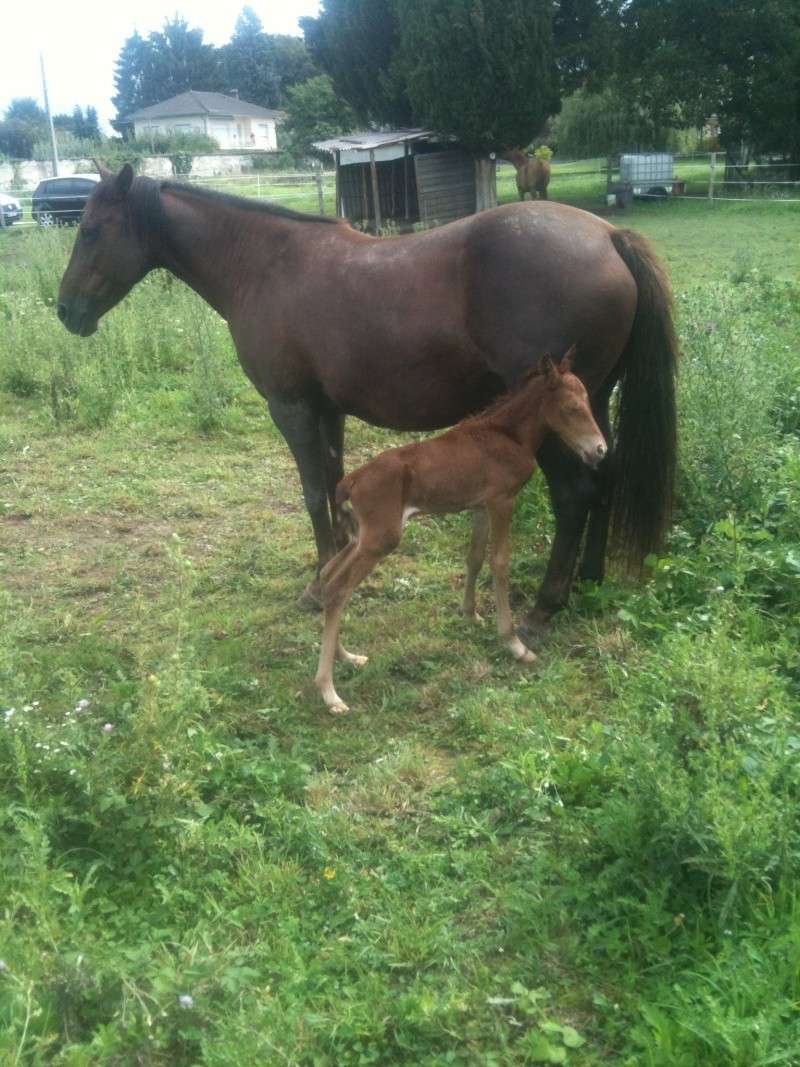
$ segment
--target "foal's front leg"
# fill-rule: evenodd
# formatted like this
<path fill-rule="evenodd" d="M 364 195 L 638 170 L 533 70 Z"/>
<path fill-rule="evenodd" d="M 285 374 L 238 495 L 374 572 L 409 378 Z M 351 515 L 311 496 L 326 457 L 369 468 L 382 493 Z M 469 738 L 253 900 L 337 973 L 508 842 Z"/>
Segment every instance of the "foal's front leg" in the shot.
<path fill-rule="evenodd" d="M 491 562 L 495 591 L 498 629 L 501 639 L 515 659 L 528 663 L 533 662 L 536 658 L 535 654 L 523 644 L 514 631 L 509 601 L 508 578 L 510 524 L 514 506 L 514 498 L 495 500 L 487 507 L 491 531 Z"/>

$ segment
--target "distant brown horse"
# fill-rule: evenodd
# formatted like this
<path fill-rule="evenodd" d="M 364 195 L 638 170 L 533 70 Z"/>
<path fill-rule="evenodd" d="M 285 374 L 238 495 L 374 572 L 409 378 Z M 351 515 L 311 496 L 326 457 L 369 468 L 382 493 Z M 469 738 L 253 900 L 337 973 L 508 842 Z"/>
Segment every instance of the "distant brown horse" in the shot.
<path fill-rule="evenodd" d="M 518 149 L 507 152 L 507 158 L 512 162 L 516 169 L 516 182 L 520 200 L 524 200 L 526 192 L 533 200 L 537 195 L 540 200 L 548 200 L 547 192 L 551 171 L 550 163 L 546 160 L 536 157 L 530 158 L 522 151 Z"/>
<path fill-rule="evenodd" d="M 548 355 L 542 362 L 541 373 L 530 375 L 518 390 L 440 436 L 388 450 L 344 478 L 337 488 L 336 503 L 339 510 L 352 509 L 357 525 L 357 536 L 324 567 L 320 575 L 325 619 L 316 683 L 330 712 L 337 714 L 350 710 L 334 690 L 333 667 L 336 657 L 361 667 L 367 657 L 346 652 L 339 637 L 342 613 L 355 588 L 399 542 L 405 522 L 416 513 L 440 514 L 471 510 L 475 513 L 462 609 L 467 619 L 482 622 L 475 609 L 475 585 L 491 535 L 491 561 L 497 608 L 497 624 L 501 639 L 513 657 L 528 664 L 536 658 L 514 632 L 508 594 L 509 532 L 516 496 L 535 470 L 535 455 L 547 434 L 551 433 L 588 465 L 596 468 L 606 455 L 607 445 L 592 415 L 588 394 L 579 379 L 569 372 L 575 349 L 570 349 L 556 368 Z"/>
<path fill-rule="evenodd" d="M 116 176 L 107 173 L 89 198 L 59 293 L 57 313 L 68 330 L 85 337 L 94 332 L 100 318 L 152 269 L 162 267 L 186 282 L 226 319 L 243 369 L 267 403 L 296 460 L 321 566 L 335 554 L 335 490 L 341 476 L 345 415 L 399 430 L 431 430 L 451 425 L 517 384 L 529 369 L 535 353 L 563 351 L 576 342 L 575 369 L 590 394 L 596 420 L 609 440 L 609 399 L 619 383 L 616 456 L 592 472 L 550 436 L 536 455 L 549 484 L 556 522 L 555 541 L 530 626 L 540 626 L 566 601 L 588 515 L 589 527 L 580 575 L 602 579 L 610 513 L 619 547 L 634 565 L 657 546 L 669 512 L 676 447 L 674 385 L 676 351 L 669 285 L 647 242 L 636 232 L 617 229 L 594 215 L 553 203 L 511 204 L 420 233 L 377 240 L 329 217 L 306 216 L 256 200 L 227 196 L 173 182 L 136 177 L 126 164 Z"/>

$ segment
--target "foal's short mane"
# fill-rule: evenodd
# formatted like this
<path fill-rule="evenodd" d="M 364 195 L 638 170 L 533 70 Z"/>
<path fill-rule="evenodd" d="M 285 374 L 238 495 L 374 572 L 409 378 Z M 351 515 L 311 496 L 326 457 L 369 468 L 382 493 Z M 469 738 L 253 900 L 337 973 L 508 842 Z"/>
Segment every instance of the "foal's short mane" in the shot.
<path fill-rule="evenodd" d="M 510 391 L 503 393 L 482 410 L 460 421 L 457 425 L 461 426 L 479 421 L 483 421 L 499 415 L 503 415 L 507 409 L 518 401 L 522 392 L 533 386 L 536 382 L 544 383 L 545 377 L 538 365 L 525 373 L 516 386 Z"/>
<path fill-rule="evenodd" d="M 155 230 L 161 237 L 165 226 L 165 216 L 160 193 L 164 191 L 172 191 L 214 204 L 235 208 L 242 211 L 302 222 L 337 224 L 341 221 L 338 217 L 307 214 L 261 200 L 236 196 L 169 180 L 158 181 L 141 175 L 134 180 L 129 193 L 133 222 L 140 236 L 147 230 Z"/>

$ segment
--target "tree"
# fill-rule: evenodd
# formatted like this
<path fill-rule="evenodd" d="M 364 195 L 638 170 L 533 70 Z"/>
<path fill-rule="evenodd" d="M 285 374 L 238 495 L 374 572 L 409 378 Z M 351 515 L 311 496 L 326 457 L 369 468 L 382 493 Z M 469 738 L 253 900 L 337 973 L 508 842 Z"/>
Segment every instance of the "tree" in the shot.
<path fill-rule="evenodd" d="M 117 92 L 112 101 L 117 110 L 117 117 L 112 124 L 117 130 L 124 127 L 123 119 L 131 112 L 169 98 L 190 89 L 218 90 L 223 88 L 218 49 L 203 43 L 203 30 L 196 28 L 192 29 L 183 17 L 177 15 L 171 20 L 166 20 L 161 31 L 152 32 L 145 40 L 136 32 L 125 41 L 116 64 L 115 81 Z"/>
<path fill-rule="evenodd" d="M 356 121 L 354 113 L 335 91 L 330 76 L 319 75 L 288 90 L 288 118 L 281 128 L 288 139 L 288 148 L 296 157 L 313 153 L 313 142 L 326 139 L 353 129 Z"/>
<path fill-rule="evenodd" d="M 238 90 L 241 97 L 262 106 L 277 108 L 286 105 L 288 88 L 306 80 L 318 73 L 302 40 L 296 37 L 267 34 L 263 32 L 261 21 L 250 7 L 245 7 L 237 20 L 233 37 L 221 50 L 221 64 L 226 87 Z"/>
<path fill-rule="evenodd" d="M 720 139 L 731 160 L 750 151 L 779 151 L 800 160 L 800 9 L 795 0 L 764 0 L 756 5 L 748 0 L 633 0 L 620 2 L 617 75 L 620 84 L 662 122 L 704 123 L 710 115 L 717 114 L 721 128 Z"/>
<path fill-rule="evenodd" d="M 529 142 L 540 129 L 546 117 L 558 109 L 557 72 L 554 55 L 552 4 L 546 0 L 325 0 L 319 18 L 300 20 L 312 55 L 332 78 L 335 88 L 353 108 L 361 121 L 428 126 L 442 134 L 453 134 L 475 152 Z"/>
<path fill-rule="evenodd" d="M 12 100 L 5 112 L 4 120 L 0 125 L 0 152 L 12 158 L 29 159 L 33 157 L 33 147 L 37 140 L 46 135 L 47 119 L 44 111 L 33 98 L 23 97 Z"/>
<path fill-rule="evenodd" d="M 331 77 L 335 91 L 352 107 L 361 123 L 374 122 L 405 126 L 413 125 L 414 117 L 400 65 L 400 23 L 396 12 L 397 0 L 323 0 L 322 9 L 318 18 L 304 18 L 300 20 L 306 43 L 315 62 Z"/>
<path fill-rule="evenodd" d="M 551 4 L 519 0 L 397 0 L 401 32 L 401 60 L 410 102 L 419 123 L 441 132 L 454 134 L 471 150 L 499 149 L 527 143 L 536 135 L 548 116 L 558 110 L 559 102 L 553 40 Z"/>

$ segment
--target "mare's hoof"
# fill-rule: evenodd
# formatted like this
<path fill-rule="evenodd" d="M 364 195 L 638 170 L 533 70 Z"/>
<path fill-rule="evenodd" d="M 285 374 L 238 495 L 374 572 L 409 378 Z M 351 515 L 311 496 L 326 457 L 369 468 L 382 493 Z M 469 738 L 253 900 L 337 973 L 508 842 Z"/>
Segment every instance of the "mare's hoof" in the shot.
<path fill-rule="evenodd" d="M 296 606 L 301 610 L 309 612 L 317 612 L 322 611 L 323 607 L 318 584 L 312 581 L 304 590 L 296 602 Z"/>
<path fill-rule="evenodd" d="M 484 626 L 485 624 L 485 619 L 476 611 L 474 612 L 465 612 L 464 617 L 466 621 L 477 625 Z"/>
<path fill-rule="evenodd" d="M 522 655 L 518 657 L 519 662 L 528 664 L 535 662 L 537 658 L 536 654 L 529 649 L 530 648 L 525 647 Z"/>

